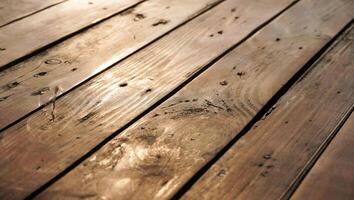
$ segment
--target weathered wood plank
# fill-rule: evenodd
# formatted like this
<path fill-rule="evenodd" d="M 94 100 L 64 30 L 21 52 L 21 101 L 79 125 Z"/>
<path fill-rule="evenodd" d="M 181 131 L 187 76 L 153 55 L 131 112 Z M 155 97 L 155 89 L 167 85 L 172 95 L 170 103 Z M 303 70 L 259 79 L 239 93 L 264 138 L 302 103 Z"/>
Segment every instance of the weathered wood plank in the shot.
<path fill-rule="evenodd" d="M 271 97 L 334 35 L 352 18 L 353 1 L 305 0 L 296 4 L 279 17 L 223 58 L 217 63 L 182 89 L 161 105 L 113 139 L 85 161 L 41 194 L 38 199 L 46 199 L 77 198 L 89 195 L 94 198 L 121 199 L 168 199 L 181 187 L 243 128 Z M 103 119 L 98 117 L 92 121 L 99 121 Z M 263 13 L 249 8 L 256 13 Z M 350 97 L 344 94 L 341 98 Z M 204 55 L 203 51 L 197 55 Z M 345 78 L 350 77 L 349 72 Z"/>
<path fill-rule="evenodd" d="M 52 7 L 23 19 L 0 28 L 0 39 L 1 43 L 0 50 L 0 69 L 4 66 L 18 59 L 52 43 L 81 29 L 106 18 L 144 0 L 71 0 L 62 3 L 56 6 Z"/>
<path fill-rule="evenodd" d="M 324 153 L 316 163 L 314 167 L 306 177 L 294 194 L 291 199 L 299 199 L 304 200 L 309 199 L 313 200 L 330 199 L 354 199 L 354 148 L 354 114 L 352 113 L 349 119 L 345 123 L 345 124 L 326 149 Z M 351 60 L 353 60 L 354 51 L 353 44 L 352 47 Z"/>
<path fill-rule="evenodd" d="M 44 0 L 46 1 L 40 0 L 1 0 L 0 3 L 0 27 L 8 24 L 16 20 L 23 18 L 32 14 L 40 11 L 49 7 L 54 6 L 62 2 L 67 1 L 65 0 Z"/>
<path fill-rule="evenodd" d="M 353 25 L 347 34 L 323 57 L 309 71 L 296 85 L 287 92 L 264 118 L 256 123 L 254 127 L 224 154 L 185 195 L 183 199 L 281 199 L 286 196 L 293 184 L 321 147 L 335 131 L 338 125 L 348 114 L 354 105 L 354 64 L 353 53 L 354 47 L 353 42 L 354 30 Z M 310 190 L 316 190 L 312 185 Z M 337 9 L 336 13 L 341 12 Z"/>
<path fill-rule="evenodd" d="M 59 99 L 54 103 L 37 112 L 1 133 L 2 137 L 0 145 L 0 169 L 0 192 L 0 196 L 15 194 L 20 198 L 37 188 L 67 167 L 110 135 L 125 125 L 158 101 L 204 66 L 221 55 L 229 48 L 240 41 L 255 29 L 292 3 L 292 0 L 249 1 L 245 0 L 229 0 L 219 5 L 139 52 Z M 318 37 L 316 41 L 324 42 Z M 342 24 L 337 23 L 336 27 Z"/>
<path fill-rule="evenodd" d="M 110 19 L 81 34 L 69 39 L 58 45 L 38 55 L 27 60 L 0 73 L 0 114 L 0 129 L 5 127 L 39 107 L 48 103 L 51 99 L 56 98 L 90 77 L 102 71 L 157 38 L 184 22 L 190 19 L 204 11 L 213 4 L 220 2 L 220 0 L 171 0 L 167 2 L 166 0 L 154 0 L 144 2 L 128 12 Z M 41 95 L 32 95 L 42 88 L 49 88 L 50 91 L 45 92 Z M 161 19 L 168 20 L 168 23 L 157 26 L 152 26 Z"/>

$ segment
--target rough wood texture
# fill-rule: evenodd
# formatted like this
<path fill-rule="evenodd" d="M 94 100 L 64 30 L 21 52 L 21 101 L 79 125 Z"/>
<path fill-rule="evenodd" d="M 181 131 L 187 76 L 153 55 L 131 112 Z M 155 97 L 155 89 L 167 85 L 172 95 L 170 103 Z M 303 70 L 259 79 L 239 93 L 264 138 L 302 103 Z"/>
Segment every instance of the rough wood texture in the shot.
<path fill-rule="evenodd" d="M 305 0 L 296 4 L 282 15 L 264 28 L 253 37 L 242 44 L 164 103 L 113 139 L 93 155 L 41 194 L 38 199 L 58 199 L 67 198 L 78 199 L 85 196 L 100 199 L 168 199 L 245 126 L 260 109 L 289 78 L 302 67 L 307 60 L 317 51 L 352 18 L 353 1 L 311 0 Z M 343 87 L 343 95 L 335 95 L 345 102 L 351 98 L 349 87 Z M 350 77 L 349 68 L 345 68 L 343 75 L 344 80 Z M 265 13 L 249 8 L 256 13 Z M 332 85 L 344 84 L 345 81 Z M 197 55 L 205 55 L 204 51 Z M 102 119 L 96 117 L 93 121 Z M 222 195 L 219 191 L 215 193 Z"/>
<path fill-rule="evenodd" d="M 46 51 L 0 73 L 0 114 L 0 129 L 14 122 L 40 106 L 44 105 L 54 98 L 55 98 L 92 76 L 112 65 L 173 28 L 205 10 L 211 5 L 221 0 L 154 0 L 152 1 L 147 1 L 126 12 L 121 15 L 116 16 L 94 27 L 89 30 L 51 48 Z M 43 88 L 48 88 L 49 90 L 40 95 L 32 95 Z M 155 26 L 153 25 L 162 19 L 168 21 L 168 23 Z"/>
<path fill-rule="evenodd" d="M 338 125 L 348 114 L 354 105 L 354 75 L 353 42 L 354 30 L 352 25 L 348 35 L 343 36 L 340 42 L 315 64 L 307 74 L 292 88 L 279 101 L 250 131 L 230 148 L 185 195 L 183 199 L 280 199 L 287 195 L 289 189 L 306 168 L 307 163 L 311 162 L 312 158 L 326 141 L 335 131 Z M 312 184 L 309 189 L 315 190 Z M 322 0 L 320 5 L 325 7 Z"/>
<path fill-rule="evenodd" d="M 354 199 L 354 148 L 354 115 L 352 112 L 351 116 L 333 140 L 310 172 L 296 191 L 292 199 L 306 200 L 307 199 L 315 200 L 332 199 L 339 199 L 346 200 Z M 351 60 L 354 60 L 354 44 L 351 45 Z M 352 44 L 353 42 L 354 37 L 352 37 Z M 354 67 L 354 65 L 348 67 Z"/>
<path fill-rule="evenodd" d="M 291 0 L 250 1 L 246 0 L 231 0 L 224 2 L 139 52 L 100 75 L 51 104 L 1 133 L 0 154 L 1 158 L 0 163 L 0 196 L 15 195 L 20 198 L 38 187 L 63 170 L 104 139 L 122 127 L 150 106 L 159 100 L 201 68 L 248 35 L 254 29 L 291 4 Z M 329 38 L 320 36 L 315 39 L 320 45 Z M 48 89 L 38 91 L 39 95 Z M 341 23 L 336 23 L 335 27 L 341 26 Z"/>
<path fill-rule="evenodd" d="M 40 11 L 52 6 L 54 6 L 62 2 L 67 1 L 65 0 L 1 0 L 0 3 L 0 27 L 8 24 L 16 20 L 23 18 L 32 14 Z"/>
<path fill-rule="evenodd" d="M 85 27 L 110 16 L 144 0 L 70 0 L 23 19 L 0 28 L 0 69 L 5 65 L 15 60 L 31 53 L 38 49 L 43 47 L 55 41 L 79 30 Z"/>

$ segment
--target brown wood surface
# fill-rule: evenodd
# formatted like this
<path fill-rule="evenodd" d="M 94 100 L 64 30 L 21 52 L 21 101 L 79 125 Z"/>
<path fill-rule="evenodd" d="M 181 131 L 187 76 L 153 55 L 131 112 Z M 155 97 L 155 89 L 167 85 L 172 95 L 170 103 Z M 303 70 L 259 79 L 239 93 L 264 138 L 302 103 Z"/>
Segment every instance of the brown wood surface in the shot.
<path fill-rule="evenodd" d="M 52 100 L 92 76 L 98 73 L 162 35 L 173 28 L 205 10 L 212 4 L 220 2 L 220 0 L 151 0 L 138 5 L 134 9 L 112 18 L 76 36 L 65 41 L 46 51 L 0 73 L 0 114 L 0 129 L 5 127 L 24 116 L 28 113 Z M 43 88 L 49 88 L 49 91 L 45 92 L 41 95 L 34 95 L 32 94 Z M 168 20 L 167 24 L 156 26 L 152 25 L 162 19 Z M 188 9 L 184 6 L 188 4 Z"/>
<path fill-rule="evenodd" d="M 18 20 L 25 17 L 53 6 L 68 0 L 1 0 L 0 3 L 0 27 L 8 24 L 16 20 Z"/>
<path fill-rule="evenodd" d="M 354 199 L 354 125 L 354 114 L 352 113 L 349 119 L 345 123 L 328 147 L 321 156 L 294 194 L 291 199 L 307 200 L 306 199 L 314 200 L 333 199 L 350 200 Z M 351 60 L 354 60 L 354 45 L 352 44 L 351 47 Z M 354 37 L 351 38 L 351 44 L 353 41 Z M 349 67 L 354 67 L 354 64 Z"/>
<path fill-rule="evenodd" d="M 40 12 L 0 28 L 0 69 L 5 65 L 6 65 L 17 59 L 29 54 L 40 48 L 44 47 L 58 40 L 83 28 L 121 11 L 135 4 L 145 0 L 69 0 Z"/>
<path fill-rule="evenodd" d="M 201 68 L 248 35 L 249 33 L 292 3 L 291 0 L 252 1 L 244 0 L 228 0 L 209 11 L 120 63 L 113 68 L 103 73 L 61 98 L 1 133 L 0 154 L 1 158 L 0 163 L 0 197 L 5 198 L 9 195 L 13 195 L 13 198 L 21 198 L 40 186 L 67 167 L 108 136 L 116 131 L 159 100 Z M 319 36 L 313 41 L 320 46 L 329 38 Z M 46 88 L 35 93 L 35 95 L 47 92 Z M 346 18 L 344 12 L 338 17 Z M 336 23 L 335 28 L 343 25 L 340 23 Z"/>
<path fill-rule="evenodd" d="M 354 105 L 354 64 L 353 53 L 354 47 L 353 43 L 354 27 L 352 26 L 347 34 L 323 57 L 313 66 L 310 71 L 295 84 L 275 105 L 264 117 L 219 159 L 185 195 L 183 199 L 281 199 L 288 195 L 288 191 L 298 179 L 321 147 L 335 132 L 337 127 L 350 113 Z M 309 190 L 315 190 L 315 186 L 310 186 Z"/>
<path fill-rule="evenodd" d="M 353 17 L 352 9 L 354 5 L 353 1 L 305 0 L 296 4 L 279 17 L 223 58 L 209 69 L 191 82 L 165 102 L 113 139 L 97 152 L 42 193 L 38 199 L 77 199 L 88 196 L 98 199 L 168 199 L 246 125 L 250 120 L 287 80 L 296 72 L 335 34 Z M 352 98 L 347 87 L 343 87 L 343 95 L 335 95 L 346 102 Z M 351 77 L 350 68 L 344 68 L 340 74 L 345 80 Z M 90 122 L 101 121 L 103 117 L 94 115 Z M 349 83 L 345 81 L 333 84 L 333 87 L 342 84 Z M 198 55 L 204 55 L 205 51 L 200 51 Z M 265 13 L 250 8 L 257 13 Z M 225 35 L 229 31 L 224 29 Z M 130 106 L 136 105 L 135 101 Z M 100 130 L 95 133 L 100 134 Z"/>

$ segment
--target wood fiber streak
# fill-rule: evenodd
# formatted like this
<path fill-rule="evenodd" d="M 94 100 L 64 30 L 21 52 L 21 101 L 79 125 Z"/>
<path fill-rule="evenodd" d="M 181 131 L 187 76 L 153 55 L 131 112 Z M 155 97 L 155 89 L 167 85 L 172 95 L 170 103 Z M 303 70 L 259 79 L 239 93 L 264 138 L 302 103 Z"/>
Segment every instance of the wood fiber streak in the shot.
<path fill-rule="evenodd" d="M 352 19 L 353 1 L 311 0 L 304 0 L 296 4 L 249 39 L 236 48 L 162 104 L 117 136 L 78 166 L 38 196 L 38 199 L 58 199 L 67 198 L 78 199 L 85 196 L 100 199 L 169 199 L 179 189 L 244 127 L 279 89 L 321 48 Z M 333 88 L 343 86 L 343 95 L 338 95 L 335 90 L 332 100 L 341 100 L 338 108 L 345 108 L 352 98 L 352 91 L 348 81 L 333 83 Z M 341 67 L 338 76 L 346 80 L 351 77 L 351 68 Z M 195 56 L 199 57 L 207 53 L 201 49 Z M 216 33 L 211 32 L 205 33 L 206 37 L 212 33 L 215 37 L 220 29 L 216 29 Z M 178 73 L 173 73 L 173 77 L 164 80 L 175 80 Z M 218 8 L 233 8 L 226 3 Z M 280 3 L 273 1 L 274 5 L 269 4 L 268 9 Z M 224 34 L 228 34 L 230 30 L 222 29 Z M 198 193 L 195 197 L 200 198 L 204 194 Z M 256 13 L 263 13 L 254 9 L 248 8 Z M 213 194 L 225 194 L 215 190 Z M 246 159 L 258 158 L 250 155 Z M 238 1 L 234 6 L 241 5 Z M 190 67 L 185 61 L 182 66 L 186 65 Z M 130 107 L 138 104 L 133 102 Z M 102 121 L 98 116 L 95 120 Z M 174 44 L 175 49 L 180 47 Z M 207 46 L 210 51 L 212 46 Z M 214 175 L 211 180 L 216 180 Z M 154 86 L 152 91 L 156 91 Z"/>
<path fill-rule="evenodd" d="M 154 0 L 152 1 L 147 1 L 130 10 L 101 23 L 100 24 L 41 53 L 4 71 L 0 72 L 0 114 L 0 129 L 5 127 L 19 119 L 39 107 L 44 105 L 91 77 L 104 70 L 125 57 L 189 19 L 205 10 L 210 5 L 218 2 L 221 0 L 171 0 L 167 2 L 166 0 Z M 156 26 L 152 25 L 162 19 L 169 20 L 167 24 Z M 43 88 L 48 88 L 48 90 L 39 95 L 32 95 Z M 188 10 L 184 7 L 188 4 Z"/>
<path fill-rule="evenodd" d="M 25 18 L 0 28 L 0 50 L 0 71 L 5 66 L 10 63 L 52 43 L 94 23 L 108 17 L 144 0 L 69 0 Z"/>
<path fill-rule="evenodd" d="M 271 0 L 263 1 L 229 0 L 222 3 L 142 50 L 59 99 L 7 129 L 1 133 L 2 138 L 0 144 L 0 169 L 0 197 L 5 198 L 9 195 L 16 195 L 16 198 L 22 198 L 48 181 L 73 163 L 110 135 L 125 125 L 158 101 L 200 69 L 245 37 L 253 30 L 291 4 L 292 0 Z M 52 90 L 46 87 L 32 93 L 36 95 L 43 94 Z M 234 20 L 236 16 L 240 16 L 238 20 Z M 163 26 L 160 22 L 156 27 Z M 323 41 L 319 37 L 316 41 Z"/>
<path fill-rule="evenodd" d="M 309 199 L 313 200 L 330 199 L 354 199 L 354 153 L 353 149 L 354 143 L 354 114 L 351 114 L 350 118 L 346 122 L 320 158 L 301 184 L 291 199 L 295 200 L 298 199 L 304 200 Z M 354 51 L 352 51 L 351 59 L 353 60 Z"/>
<path fill-rule="evenodd" d="M 48 7 L 53 6 L 62 2 L 67 1 L 65 0 L 1 0 L 0 3 L 0 27 L 19 19 L 27 16 L 44 9 Z"/>
<path fill-rule="evenodd" d="M 354 61 L 353 57 L 354 49 L 354 26 L 322 57 L 310 69 L 273 107 L 271 111 L 267 113 L 265 117 L 254 125 L 254 127 L 224 154 L 185 195 L 183 199 L 282 199 L 292 185 L 299 177 L 321 147 L 335 131 L 337 127 L 348 114 L 354 105 Z M 306 187 L 315 193 L 322 193 L 315 188 L 321 184 L 319 179 Z M 311 200 L 314 196 L 306 196 Z M 327 196 L 323 199 L 333 199 Z M 334 169 L 328 169 L 327 173 Z"/>

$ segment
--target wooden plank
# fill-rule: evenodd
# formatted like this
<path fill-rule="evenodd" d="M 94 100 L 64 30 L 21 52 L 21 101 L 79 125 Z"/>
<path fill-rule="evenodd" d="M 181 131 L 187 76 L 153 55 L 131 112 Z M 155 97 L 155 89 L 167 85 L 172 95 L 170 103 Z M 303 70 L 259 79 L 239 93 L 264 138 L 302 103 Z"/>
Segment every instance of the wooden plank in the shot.
<path fill-rule="evenodd" d="M 4 26 L 8 24 L 26 17 L 35 13 L 56 5 L 65 1 L 67 0 L 44 0 L 46 1 L 40 0 L 1 0 L 0 3 L 0 27 Z"/>
<path fill-rule="evenodd" d="M 292 0 L 274 0 L 263 2 L 243 0 L 229 0 L 224 2 L 156 42 L 121 62 L 111 69 L 103 73 L 61 98 L 1 133 L 0 154 L 0 169 L 0 198 L 10 194 L 17 194 L 19 199 L 37 188 L 70 165 L 110 135 L 127 124 L 174 89 L 207 64 L 221 55 L 228 49 L 240 41 L 255 29 L 292 3 Z M 342 23 L 336 23 L 336 27 Z"/>
<path fill-rule="evenodd" d="M 330 0 L 305 0 L 296 4 L 249 39 L 224 57 L 217 63 L 147 115 L 114 138 L 109 142 L 41 194 L 38 198 L 45 199 L 52 198 L 56 199 L 89 196 L 94 198 L 121 199 L 169 199 L 180 188 L 203 166 L 241 130 L 286 81 L 291 77 L 336 33 L 352 18 L 353 1 L 346 1 L 334 2 Z M 93 121 L 100 120 L 96 117 Z M 263 13 L 259 11 L 254 13 Z"/>
<path fill-rule="evenodd" d="M 155 0 L 144 2 L 128 12 L 110 19 L 81 34 L 69 39 L 58 45 L 42 53 L 4 71 L 0 73 L 0 114 L 0 130 L 39 107 L 46 104 L 54 98 L 58 98 L 62 93 L 66 92 L 92 76 L 104 70 L 120 60 L 174 28 L 201 13 L 216 3 L 220 2 L 220 0 L 173 0 L 166 2 L 166 0 Z M 43 88 L 49 88 L 50 91 L 41 95 L 32 95 Z M 152 25 L 161 19 L 168 20 L 167 24 L 156 26 Z M 184 6 L 188 4 L 188 9 Z"/>
<path fill-rule="evenodd" d="M 354 144 L 354 116 L 353 112 L 347 121 L 346 121 L 344 126 L 335 137 L 313 168 L 301 184 L 291 199 L 300 199 L 302 200 L 309 199 L 313 200 L 318 199 L 354 199 L 354 152 L 353 148 Z M 354 54 L 354 48 L 351 44 L 351 60 L 354 60 L 353 56 Z"/>
<path fill-rule="evenodd" d="M 354 28 L 352 25 L 349 32 L 323 57 L 311 69 L 296 85 L 287 92 L 264 118 L 256 123 L 253 128 L 224 154 L 185 195 L 183 199 L 287 199 L 288 192 L 307 165 L 317 153 L 321 147 L 335 132 L 337 127 L 347 116 L 351 111 L 354 105 L 354 83 L 353 79 L 354 73 L 353 44 Z M 312 184 L 311 190 L 315 189 Z M 337 9 L 336 13 L 341 12 Z"/>
<path fill-rule="evenodd" d="M 33 15 L 0 28 L 0 39 L 1 43 L 0 50 L 0 69 L 12 62 L 18 59 L 50 44 L 81 29 L 111 16 L 144 0 L 70 0 Z"/>

